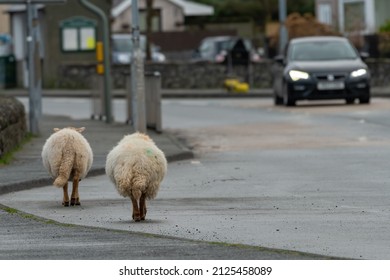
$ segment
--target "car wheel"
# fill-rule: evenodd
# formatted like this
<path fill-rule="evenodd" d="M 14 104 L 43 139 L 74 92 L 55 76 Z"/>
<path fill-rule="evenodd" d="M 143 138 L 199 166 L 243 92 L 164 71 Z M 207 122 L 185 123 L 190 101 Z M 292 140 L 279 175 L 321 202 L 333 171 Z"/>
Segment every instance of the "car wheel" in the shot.
<path fill-rule="evenodd" d="M 346 98 L 346 104 L 353 104 L 355 100 L 355 98 Z"/>
<path fill-rule="evenodd" d="M 287 85 L 288 84 L 284 84 L 283 87 L 283 104 L 286 106 L 295 106 L 295 101 L 288 92 Z"/>
<path fill-rule="evenodd" d="M 370 96 L 368 95 L 361 97 L 359 99 L 360 104 L 369 104 L 370 102 Z"/>

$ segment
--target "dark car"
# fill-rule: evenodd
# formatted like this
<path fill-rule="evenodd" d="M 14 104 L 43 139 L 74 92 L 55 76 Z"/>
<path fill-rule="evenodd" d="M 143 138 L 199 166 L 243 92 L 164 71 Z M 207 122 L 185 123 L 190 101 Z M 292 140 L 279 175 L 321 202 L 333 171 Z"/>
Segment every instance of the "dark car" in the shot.
<path fill-rule="evenodd" d="M 370 102 L 370 74 L 367 66 L 362 59 L 365 55 L 358 52 L 346 38 L 329 36 L 315 36 L 292 39 L 287 45 L 285 55 L 279 56 L 274 59 L 278 62 L 274 65 L 273 74 L 274 104 L 279 105 L 294 106 L 298 100 L 344 99 L 345 99 L 347 104 L 352 104 L 357 98 L 361 104 Z"/>
<path fill-rule="evenodd" d="M 213 37 L 207 37 L 203 39 L 200 43 L 199 47 L 194 51 L 192 59 L 194 61 L 206 61 L 210 62 L 221 63 L 225 62 L 229 53 L 236 44 L 238 40 L 242 41 L 244 46 L 250 57 L 250 62 L 258 62 L 261 60 L 260 56 L 254 48 L 250 40 L 246 38 L 242 38 L 234 36 L 215 36 Z"/>

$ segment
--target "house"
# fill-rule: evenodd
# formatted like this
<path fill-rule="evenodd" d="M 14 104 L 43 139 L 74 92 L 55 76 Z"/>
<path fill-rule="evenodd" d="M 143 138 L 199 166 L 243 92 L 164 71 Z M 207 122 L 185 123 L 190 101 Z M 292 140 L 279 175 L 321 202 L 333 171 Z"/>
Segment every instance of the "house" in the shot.
<path fill-rule="evenodd" d="M 9 21 L 9 17 L 7 13 L 5 12 L 7 8 L 7 5 L 0 5 L 0 34 L 3 33 L 9 33 L 10 31 Z"/>
<path fill-rule="evenodd" d="M 60 70 L 65 66 L 73 63 L 96 63 L 95 45 L 97 41 L 102 41 L 103 28 L 100 19 L 97 15 L 81 5 L 79 1 L 67 1 L 66 4 L 37 4 L 39 26 L 38 35 L 40 43 L 40 55 L 42 70 L 42 79 L 43 87 L 55 87 L 62 86 L 57 84 L 59 75 L 64 75 Z M 28 87 L 27 47 L 26 40 L 27 33 L 26 6 L 23 4 L 7 6 L 6 12 L 10 15 L 11 32 L 14 42 L 14 52 L 17 63 L 17 70 L 18 86 Z M 101 10 L 105 11 L 108 19 L 111 6 L 111 1 L 103 0 L 95 0 L 94 5 L 98 6 Z"/>
<path fill-rule="evenodd" d="M 152 32 L 161 32 L 184 31 L 185 29 L 184 23 L 186 17 L 205 16 L 213 15 L 214 11 L 213 7 L 208 5 L 182 0 L 153 0 Z M 121 32 L 130 32 L 131 18 L 131 0 L 123 0 L 121 1 L 114 1 L 114 6 L 111 11 L 112 23 L 112 33 Z M 140 31 L 143 32 L 146 30 L 146 0 L 139 0 L 138 3 L 139 7 Z"/>
<path fill-rule="evenodd" d="M 338 8 L 339 10 L 338 0 L 317 0 L 316 3 L 316 10 L 317 20 L 322 23 L 330 26 L 335 30 L 339 31 L 339 17 Z"/>
<path fill-rule="evenodd" d="M 338 31 L 345 35 L 357 33 L 365 35 L 375 34 L 384 23 L 390 19 L 390 1 L 386 0 L 316 0 L 316 12 L 317 18 L 320 22 L 328 24 L 334 27 Z"/>

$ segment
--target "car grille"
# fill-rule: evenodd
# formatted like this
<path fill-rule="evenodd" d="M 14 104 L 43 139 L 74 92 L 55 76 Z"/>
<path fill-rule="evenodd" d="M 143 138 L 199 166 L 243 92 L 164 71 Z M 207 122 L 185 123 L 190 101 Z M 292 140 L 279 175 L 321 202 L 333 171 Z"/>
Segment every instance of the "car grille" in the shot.
<path fill-rule="evenodd" d="M 314 74 L 318 81 L 344 81 L 347 75 L 345 74 L 326 74 L 320 73 L 322 74 Z"/>

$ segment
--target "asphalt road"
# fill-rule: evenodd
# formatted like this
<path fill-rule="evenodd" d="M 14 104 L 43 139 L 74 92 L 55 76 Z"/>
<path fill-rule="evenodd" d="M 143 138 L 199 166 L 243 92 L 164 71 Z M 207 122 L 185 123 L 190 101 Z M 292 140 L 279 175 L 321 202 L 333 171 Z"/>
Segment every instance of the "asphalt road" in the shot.
<path fill-rule="evenodd" d="M 130 201 L 119 197 L 105 175 L 85 180 L 82 197 L 86 197 L 83 207 L 69 211 L 59 207 L 61 196 L 50 186 L 40 189 L 27 191 L 22 195 L 12 194 L 0 197 L 0 202 L 35 215 L 60 222 L 126 231 L 138 232 L 203 241 L 231 243 L 298 251 L 344 258 L 369 259 L 390 259 L 389 215 L 389 175 L 387 168 L 390 156 L 390 101 L 386 99 L 373 99 L 371 105 L 353 105 L 347 106 L 340 102 L 328 102 L 304 103 L 295 108 L 273 107 L 271 99 L 231 100 L 164 100 L 163 105 L 163 118 L 164 128 L 185 139 L 197 154 L 195 160 L 170 163 L 168 175 L 155 202 L 151 202 L 146 223 L 136 224 L 130 222 Z"/>
<path fill-rule="evenodd" d="M 298 260 L 307 259 L 329 259 L 325 257 L 257 247 L 222 244 L 214 244 L 154 235 L 148 235 L 136 232 L 97 228 L 58 223 L 52 220 L 43 219 L 26 213 L 18 212 L 8 208 L 0 207 L 0 224 L 8 225 L 0 227 L 1 241 L 0 260 L 112 260 L 123 260 L 127 259 L 136 260 L 203 260 L 207 259 L 220 260 L 237 260 L 266 259 L 277 260 L 294 259 Z"/>

